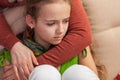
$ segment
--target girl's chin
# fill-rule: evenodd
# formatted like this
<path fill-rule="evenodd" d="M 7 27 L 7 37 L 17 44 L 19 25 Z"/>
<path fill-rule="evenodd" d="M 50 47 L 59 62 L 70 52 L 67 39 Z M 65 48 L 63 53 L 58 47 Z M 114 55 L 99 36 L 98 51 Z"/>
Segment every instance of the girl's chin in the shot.
<path fill-rule="evenodd" d="M 61 43 L 61 41 L 57 41 L 52 43 L 53 45 L 57 45 L 57 44 Z"/>

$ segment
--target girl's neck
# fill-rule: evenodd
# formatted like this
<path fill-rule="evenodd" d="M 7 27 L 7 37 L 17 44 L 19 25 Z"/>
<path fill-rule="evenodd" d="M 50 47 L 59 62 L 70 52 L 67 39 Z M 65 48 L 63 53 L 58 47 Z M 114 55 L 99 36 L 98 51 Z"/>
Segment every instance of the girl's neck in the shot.
<path fill-rule="evenodd" d="M 49 49 L 51 44 L 48 43 L 44 41 L 44 42 L 39 38 L 40 37 L 35 34 L 35 38 L 34 38 L 36 42 L 46 49 L 48 50 Z"/>

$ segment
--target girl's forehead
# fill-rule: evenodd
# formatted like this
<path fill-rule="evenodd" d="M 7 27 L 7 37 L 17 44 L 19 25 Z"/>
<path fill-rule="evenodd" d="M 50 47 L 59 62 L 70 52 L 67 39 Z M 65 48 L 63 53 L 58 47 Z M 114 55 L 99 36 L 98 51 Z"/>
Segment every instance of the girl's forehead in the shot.
<path fill-rule="evenodd" d="M 63 5 L 59 4 L 50 4 L 48 5 L 41 6 L 43 7 L 39 10 L 38 15 L 39 18 L 45 18 L 49 20 L 50 18 L 50 20 L 53 19 L 57 19 L 55 20 L 62 19 L 66 18 L 70 16 L 70 6 L 67 4 L 61 4 Z"/>
<path fill-rule="evenodd" d="M 47 0 L 39 2 L 35 5 L 37 5 L 37 7 L 43 7 L 44 5 L 51 4 L 61 4 L 66 3 L 70 5 L 70 4 L 69 0 L 68 1 L 62 0 L 53 0 L 55 1 L 52 0 L 51 2 L 47 2 Z"/>
<path fill-rule="evenodd" d="M 70 6 L 69 4 L 64 2 L 65 3 L 48 3 L 40 5 L 38 5 L 39 10 L 44 10 L 45 8 L 52 9 L 53 7 L 56 8 L 61 8 L 63 5 L 66 9 L 66 5 L 67 6 L 71 7 Z M 64 8 L 63 7 L 63 9 L 64 9 Z"/>

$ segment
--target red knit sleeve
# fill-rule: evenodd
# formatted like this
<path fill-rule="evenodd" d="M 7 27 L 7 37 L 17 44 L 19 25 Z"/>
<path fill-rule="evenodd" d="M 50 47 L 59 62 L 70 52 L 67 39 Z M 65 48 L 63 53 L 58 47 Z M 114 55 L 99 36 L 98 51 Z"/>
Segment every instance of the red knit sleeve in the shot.
<path fill-rule="evenodd" d="M 8 0 L 0 0 L 0 7 L 4 7 L 3 8 L 7 7 L 11 7 L 23 5 L 25 0 L 21 1 L 22 2 L 13 3 L 9 3 Z"/>
<path fill-rule="evenodd" d="M 40 56 L 37 58 L 40 65 L 41 64 L 49 64 L 54 66 L 58 66 L 70 59 L 82 51 L 86 46 L 90 45 L 92 40 L 91 39 L 91 34 L 89 22 L 86 14 L 82 5 L 81 1 L 79 0 L 72 0 L 72 7 L 70 20 L 70 24 L 67 36 L 64 39 L 61 43 L 50 50 L 44 54 Z"/>
<path fill-rule="evenodd" d="M 15 43 L 19 41 L 15 36 L 14 33 L 13 35 L 9 27 L 9 26 L 6 21 L 2 13 L 0 13 L 0 45 L 2 45 L 8 49 L 10 50 Z"/>
<path fill-rule="evenodd" d="M 9 5 L 8 0 L 0 0 L 0 6 L 3 7 L 7 7 Z"/>

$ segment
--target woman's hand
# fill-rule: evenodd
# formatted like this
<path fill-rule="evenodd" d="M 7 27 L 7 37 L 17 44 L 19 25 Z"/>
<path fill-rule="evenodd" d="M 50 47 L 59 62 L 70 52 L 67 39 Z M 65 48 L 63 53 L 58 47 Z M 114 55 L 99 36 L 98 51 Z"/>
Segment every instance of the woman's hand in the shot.
<path fill-rule="evenodd" d="M 12 65 L 8 65 L 4 67 L 4 69 L 3 80 L 21 80 L 19 76 L 18 77 L 17 67 L 16 67 Z"/>
<path fill-rule="evenodd" d="M 20 42 L 18 42 L 12 47 L 11 52 L 12 60 L 12 64 L 17 67 L 19 73 L 22 77 L 24 80 L 26 80 L 26 77 L 27 79 L 30 73 L 33 69 L 34 68 L 33 64 L 36 65 L 38 65 L 37 59 L 36 58 L 31 50 L 25 46 Z"/>

